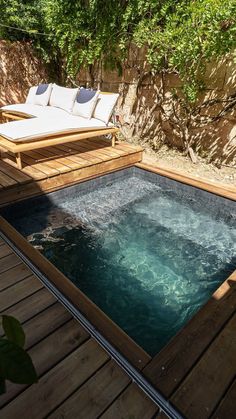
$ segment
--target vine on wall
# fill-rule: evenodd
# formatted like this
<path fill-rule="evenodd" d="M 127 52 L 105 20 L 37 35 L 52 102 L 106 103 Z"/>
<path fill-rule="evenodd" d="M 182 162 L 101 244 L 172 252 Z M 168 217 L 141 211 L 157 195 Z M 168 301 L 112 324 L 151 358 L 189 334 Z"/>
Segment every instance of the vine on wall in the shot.
<path fill-rule="evenodd" d="M 94 76 L 96 72 L 99 81 L 99 69 L 115 69 L 121 74 L 131 43 L 135 43 L 139 48 L 145 46 L 147 65 L 144 69 L 137 66 L 141 78 L 137 83 L 137 89 L 147 75 L 154 77 L 160 73 L 162 82 L 158 88 L 153 110 L 159 105 L 162 116 L 181 137 L 183 149 L 196 161 L 194 141 L 191 132 L 193 128 L 201 127 L 223 117 L 236 106 L 236 94 L 231 94 L 226 97 L 204 101 L 199 106 L 198 97 L 206 88 L 204 77 L 207 64 L 228 54 L 234 55 L 236 48 L 236 0 L 164 0 L 160 1 L 150 0 L 84 0 L 77 1 L 63 0 L 0 0 L 1 16 L 0 37 L 12 40 L 29 40 L 46 61 L 53 64 L 62 79 L 68 83 L 75 81 L 78 71 L 85 66 L 90 70 L 91 83 L 95 82 Z M 170 107 L 163 104 L 163 81 L 169 73 L 178 75 L 181 81 L 181 87 L 172 92 Z M 213 116 L 202 116 L 202 109 L 213 106 L 220 101 L 221 109 Z"/>

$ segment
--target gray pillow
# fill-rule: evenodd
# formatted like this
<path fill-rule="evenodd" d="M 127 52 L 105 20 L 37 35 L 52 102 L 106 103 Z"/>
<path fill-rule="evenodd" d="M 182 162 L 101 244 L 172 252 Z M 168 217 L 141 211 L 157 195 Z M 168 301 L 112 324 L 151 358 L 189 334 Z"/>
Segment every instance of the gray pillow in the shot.
<path fill-rule="evenodd" d="M 49 84 L 39 84 L 36 91 L 36 95 L 40 95 L 45 93 L 47 91 Z"/>
<path fill-rule="evenodd" d="M 95 90 L 80 88 L 80 89 L 76 97 L 75 103 L 73 109 L 73 114 L 79 116 L 89 119 L 91 118 L 97 102 L 98 98 L 98 96 L 100 92 Z"/>

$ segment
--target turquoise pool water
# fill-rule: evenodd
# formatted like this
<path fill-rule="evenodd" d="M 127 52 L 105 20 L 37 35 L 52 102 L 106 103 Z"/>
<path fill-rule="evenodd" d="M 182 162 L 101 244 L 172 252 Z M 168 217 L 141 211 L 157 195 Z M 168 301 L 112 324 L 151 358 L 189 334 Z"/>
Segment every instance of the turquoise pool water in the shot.
<path fill-rule="evenodd" d="M 129 176 L 99 186 L 95 189 L 79 192 L 53 203 L 48 201 L 30 207 L 30 213 L 22 211 L 9 220 L 37 247 L 88 296 L 141 346 L 151 355 L 156 354 L 183 326 L 209 298 L 212 293 L 235 268 L 236 232 L 234 214 L 228 213 L 224 215 L 215 209 L 213 204 L 204 205 L 204 199 L 176 190 L 172 190 L 171 186 L 162 186 L 141 177 Z"/>

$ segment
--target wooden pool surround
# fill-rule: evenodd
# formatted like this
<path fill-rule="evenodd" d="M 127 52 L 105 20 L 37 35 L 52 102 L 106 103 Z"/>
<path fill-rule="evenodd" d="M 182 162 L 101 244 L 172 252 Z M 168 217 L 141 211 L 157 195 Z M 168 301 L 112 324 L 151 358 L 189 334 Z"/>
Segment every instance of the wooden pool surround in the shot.
<path fill-rule="evenodd" d="M 185 417 L 193 419 L 216 418 L 223 418 L 222 413 L 227 412 L 229 419 L 232 410 L 236 405 L 233 401 L 236 391 L 236 362 L 228 355 L 236 352 L 236 338 L 232 336 L 235 324 L 236 328 L 236 271 L 221 285 L 211 298 L 159 354 L 152 358 L 130 338 L 67 278 L 38 251 L 34 248 L 4 219 L 0 216 L 0 229 L 8 238 L 58 289 L 65 297 L 87 317 L 90 321 L 111 343 L 119 351 L 167 398 L 181 413 Z M 142 163 L 135 163 L 138 167 L 227 198 L 236 201 L 236 188 L 228 186 L 222 186 L 214 184 L 162 168 L 153 167 Z M 48 190 L 58 189 L 99 175 L 98 171 L 90 176 L 80 177 L 72 182 L 60 184 Z M 47 189 L 39 188 L 35 192 L 31 187 L 29 197 L 45 193 Z M 14 201 L 27 198 L 27 194 L 22 192 Z M 116 166 L 110 171 L 110 165 L 106 173 L 121 168 Z M 164 418 L 163 412 L 154 417 Z M 6 205 L 10 200 L 6 200 L 1 205 Z M 226 351 L 222 358 L 222 350 Z M 123 167 L 127 167 L 126 162 Z"/>
<path fill-rule="evenodd" d="M 6 381 L 7 392 L 0 397 L 1 418 L 12 419 L 20 416 L 24 419 L 26 411 L 30 419 L 58 418 L 77 419 L 79 414 L 79 419 L 96 418 L 111 419 L 128 415 L 133 418 L 152 419 L 159 411 L 158 406 L 133 382 L 129 376 L 107 352 L 72 314 L 40 280 L 6 242 L 0 237 L 0 314 L 5 313 L 16 317 L 21 323 L 26 334 L 25 348 L 31 357 L 37 371 L 38 381 L 35 385 L 21 385 Z M 0 337 L 4 335 L 0 325 Z"/>

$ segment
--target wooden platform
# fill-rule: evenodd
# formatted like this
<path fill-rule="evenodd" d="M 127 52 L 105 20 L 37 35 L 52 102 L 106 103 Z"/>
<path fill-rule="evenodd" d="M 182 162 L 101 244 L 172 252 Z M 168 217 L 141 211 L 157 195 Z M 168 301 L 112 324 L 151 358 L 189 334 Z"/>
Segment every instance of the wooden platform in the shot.
<path fill-rule="evenodd" d="M 224 419 L 235 418 L 236 406 L 235 390 L 236 386 L 236 362 L 235 358 L 236 344 L 236 270 L 229 278 L 214 294 L 209 301 L 180 332 L 149 364 L 143 371 L 164 395 L 168 399 L 178 408 L 185 417 L 193 419 L 215 418 Z"/>
<path fill-rule="evenodd" d="M 40 377 L 39 384 L 26 389 L 10 385 L 10 392 L 2 400 L 4 418 L 14 418 L 28 410 L 30 418 L 52 417 L 57 418 L 133 418 L 165 418 L 164 414 L 159 412 L 156 406 L 139 390 L 110 358 L 43 286 L 39 281 L 7 246 L 0 241 L 0 306 L 2 310 L 17 316 L 22 321 L 29 339 L 28 348 L 35 361 Z M 143 351 L 134 347 L 126 335 L 122 333 L 82 296 L 77 289 L 72 289 L 71 283 L 17 233 L 0 218 L 0 228 L 67 297 L 85 314 L 91 316 L 93 323 L 107 338 L 118 342 L 118 349 L 126 356 L 184 417 L 191 419 L 235 419 L 236 403 L 236 271 L 225 281 L 208 302 L 163 350 L 152 359 Z M 78 144 L 74 155 L 69 148 L 60 155 L 58 150 L 51 150 L 51 156 L 24 156 L 25 166 L 22 172 L 16 169 L 10 155 L 0 164 L 0 204 L 56 189 L 96 175 L 131 165 L 141 159 L 142 152 L 141 148 L 121 143 L 114 151 L 104 139 L 93 145 L 88 141 Z M 168 171 L 150 168 L 157 173 L 232 199 L 236 198 L 234 189 L 219 187 Z M 75 167 L 69 166 L 68 160 L 74 159 Z M 83 159 L 83 165 L 78 168 L 77 163 Z M 141 168 L 149 170 L 146 165 L 139 164 Z M 110 154 L 116 150 L 116 157 Z M 81 369 L 82 379 L 79 373 Z"/>
<path fill-rule="evenodd" d="M 129 166 L 141 161 L 142 157 L 142 148 L 124 143 L 117 143 L 115 147 L 111 147 L 111 141 L 103 138 L 95 138 L 53 147 L 46 148 L 22 153 L 23 170 L 18 170 L 15 161 L 15 157 L 5 153 L 0 161 L 0 206 L 31 196 L 39 194 L 43 192 L 49 192 L 57 189 L 80 181 L 89 178 Z"/>
<path fill-rule="evenodd" d="M 71 315 L 42 284 L 1 239 L 0 241 L 0 304 L 1 312 L 12 315 L 19 319 L 23 326 L 26 334 L 26 347 L 33 360 L 39 378 L 38 383 L 31 386 L 26 386 L 8 383 L 6 394 L 0 397 L 1 417 L 7 419 L 23 418 L 27 415 L 30 419 L 53 418 L 84 419 L 101 417 L 105 419 L 123 418 L 152 419 L 158 411 L 157 407 L 130 379 L 125 373 Z"/>

